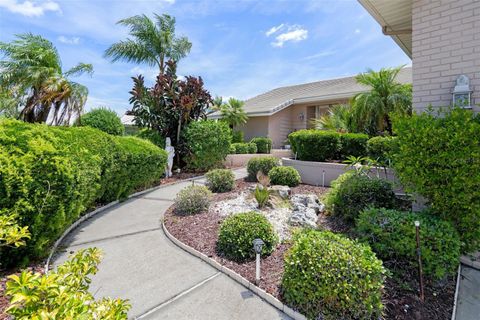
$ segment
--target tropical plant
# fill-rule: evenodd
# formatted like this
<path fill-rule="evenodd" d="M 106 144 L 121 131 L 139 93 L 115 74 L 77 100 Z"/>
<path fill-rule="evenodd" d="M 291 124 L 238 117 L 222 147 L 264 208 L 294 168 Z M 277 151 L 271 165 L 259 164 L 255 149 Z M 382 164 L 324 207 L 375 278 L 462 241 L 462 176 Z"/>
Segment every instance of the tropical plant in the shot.
<path fill-rule="evenodd" d="M 340 132 L 356 132 L 356 128 L 354 128 L 352 120 L 352 115 L 351 106 L 347 104 L 338 104 L 340 105 L 335 105 L 328 109 L 328 113 L 324 115 L 319 118 L 315 118 L 311 120 L 312 124 L 316 129 L 325 130 L 334 130 Z"/>
<path fill-rule="evenodd" d="M 243 108 L 244 102 L 240 100 L 234 98 L 230 98 L 225 104 L 221 105 L 220 110 L 222 119 L 228 123 L 231 128 L 247 123 L 248 117 Z"/>
<path fill-rule="evenodd" d="M 25 240 L 30 238 L 30 234 L 28 230 L 28 226 L 20 227 L 17 223 L 15 215 L 9 214 L 3 209 L 0 213 L 0 246 L 10 246 L 19 247 L 25 245 Z"/>
<path fill-rule="evenodd" d="M 380 132 L 386 132 L 392 135 L 392 124 L 391 117 L 392 113 L 404 115 L 411 115 L 412 111 L 412 88 L 411 84 L 401 84 L 395 79 L 403 67 L 396 68 L 383 68 L 377 72 L 370 69 L 366 72 L 356 76 L 356 81 L 360 84 L 370 87 L 370 91 L 360 93 L 354 96 L 351 101 L 352 109 L 352 116 L 358 130 L 371 135 L 376 135 Z"/>
<path fill-rule="evenodd" d="M 145 127 L 157 131 L 163 137 L 171 137 L 173 146 L 179 151 L 177 154 L 177 163 L 180 164 L 180 158 L 178 154 L 185 155 L 184 147 L 181 143 L 182 131 L 186 126 L 190 122 L 201 119 L 206 119 L 207 111 L 212 101 L 212 99 L 208 91 L 204 89 L 202 78 L 188 76 L 183 80 L 178 79 L 176 73 L 176 63 L 173 61 L 169 61 L 164 75 L 157 77 L 156 84 L 151 88 L 146 88 L 143 76 L 133 77 L 134 86 L 131 92 L 130 103 L 134 105 L 132 111 L 135 123 L 140 127 Z"/>
<path fill-rule="evenodd" d="M 0 63 L 1 72 L 0 77 L 0 86 L 4 90 L 16 93 L 15 98 L 24 101 L 19 117 L 28 122 L 45 122 L 49 121 L 53 124 L 69 124 L 73 116 L 79 116 L 83 110 L 89 90 L 84 86 L 68 79 L 73 76 L 78 76 L 84 73 L 90 74 L 94 71 L 92 65 L 81 63 L 66 71 L 62 70 L 62 63 L 58 52 L 52 43 L 40 36 L 29 33 L 19 35 L 10 43 L 0 42 L 0 51 L 5 57 Z"/>
<path fill-rule="evenodd" d="M 101 259 L 101 252 L 98 248 L 81 249 L 66 262 L 59 266 L 56 270 L 44 275 L 30 271 L 24 271 L 19 275 L 10 275 L 6 284 L 6 294 L 10 299 L 10 303 L 5 312 L 18 320 L 37 319 L 127 319 L 127 312 L 130 308 L 128 301 L 119 299 L 105 298 L 96 301 L 94 297 L 88 290 L 91 279 L 87 276 L 96 274 L 98 270 L 98 264 Z"/>
<path fill-rule="evenodd" d="M 0 86 L 0 116 L 10 118 L 17 118 L 19 115 L 19 109 L 21 105 L 21 98 L 15 93 L 14 89 L 7 89 Z"/>
<path fill-rule="evenodd" d="M 268 188 L 261 185 L 257 185 L 254 192 L 254 196 L 256 201 L 257 201 L 258 205 L 259 208 L 263 208 L 268 202 L 270 195 L 270 190 L 268 190 Z"/>
<path fill-rule="evenodd" d="M 120 60 L 153 66 L 157 66 L 161 76 L 165 73 L 167 66 L 167 61 L 172 60 L 176 62 L 185 57 L 190 51 L 192 45 L 189 41 L 187 37 L 176 37 L 175 32 L 175 18 L 167 14 L 159 15 L 154 13 L 154 21 L 145 15 L 137 15 L 118 21 L 117 24 L 128 27 L 131 38 L 128 38 L 112 45 L 105 51 L 105 56 L 109 58 L 114 62 Z"/>
<path fill-rule="evenodd" d="M 79 118 L 79 124 L 96 128 L 100 130 L 109 134 L 116 135 L 124 135 L 125 128 L 115 111 L 109 109 L 104 107 L 93 109 Z"/>

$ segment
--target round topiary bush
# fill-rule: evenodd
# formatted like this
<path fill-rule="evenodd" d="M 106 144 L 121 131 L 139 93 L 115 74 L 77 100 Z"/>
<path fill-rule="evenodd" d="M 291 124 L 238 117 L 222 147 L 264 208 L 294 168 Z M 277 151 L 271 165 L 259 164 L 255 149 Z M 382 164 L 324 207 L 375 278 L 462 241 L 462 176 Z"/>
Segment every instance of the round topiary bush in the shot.
<path fill-rule="evenodd" d="M 247 143 L 233 143 L 232 145 L 231 143 L 232 150 L 234 149 L 236 154 L 246 154 L 250 153 L 249 150 L 249 144 Z"/>
<path fill-rule="evenodd" d="M 207 209 L 210 203 L 212 195 L 211 191 L 207 187 L 198 185 L 192 185 L 185 188 L 178 193 L 175 199 L 175 212 L 180 215 L 189 215 L 199 213 Z"/>
<path fill-rule="evenodd" d="M 79 124 L 83 126 L 89 126 L 100 130 L 107 133 L 114 135 L 124 135 L 125 128 L 117 114 L 113 111 L 109 109 L 101 107 L 102 108 L 93 109 L 80 117 Z"/>
<path fill-rule="evenodd" d="M 378 256 L 384 260 L 405 261 L 413 268 L 417 267 L 416 241 L 414 221 L 420 221 L 421 250 L 425 274 L 434 278 L 439 279 L 456 271 L 460 254 L 460 241 L 458 233 L 450 223 L 440 219 L 426 212 L 416 213 L 374 208 L 362 211 L 356 222 L 356 232 L 363 241 L 368 241 Z"/>
<path fill-rule="evenodd" d="M 219 236 L 217 244 L 217 249 L 229 259 L 237 261 L 242 261 L 255 258 L 255 254 L 253 247 L 253 240 L 258 238 L 263 240 L 264 244 L 262 251 L 262 255 L 268 255 L 273 251 L 278 241 L 278 237 L 271 224 L 266 217 L 259 213 L 253 212 L 247 212 L 233 215 L 225 219 L 220 226 Z"/>
<path fill-rule="evenodd" d="M 285 269 L 282 280 L 283 297 L 289 306 L 297 309 L 310 319 L 378 319 L 383 314 L 382 293 L 386 270 L 382 265 L 382 261 L 378 259 L 368 246 L 349 239 L 343 236 L 331 233 L 312 230 L 306 230 L 295 235 L 293 245 L 285 257 Z"/>
<path fill-rule="evenodd" d="M 332 187 L 325 199 L 325 204 L 328 211 L 336 215 L 340 215 L 346 220 L 351 222 L 354 221 L 362 210 L 368 207 L 377 207 L 393 209 L 399 204 L 392 187 L 391 183 L 385 180 L 377 178 L 372 178 L 364 174 L 361 174 L 351 171 L 343 174 L 338 178 L 332 182 Z"/>
<path fill-rule="evenodd" d="M 257 137 L 252 139 L 251 139 L 250 143 L 252 143 L 256 144 L 258 154 L 259 153 L 270 153 L 270 151 L 272 147 L 272 141 L 270 138 L 264 137 Z"/>
<path fill-rule="evenodd" d="M 234 174 L 231 170 L 227 169 L 215 169 L 206 173 L 205 178 L 206 176 L 206 184 L 209 189 L 213 192 L 219 193 L 224 192 L 230 191 L 233 189 L 235 182 L 235 178 Z"/>
<path fill-rule="evenodd" d="M 278 166 L 280 167 L 275 167 L 271 169 L 268 175 L 272 185 L 282 185 L 292 187 L 298 186 L 301 182 L 301 178 L 300 175 L 296 169 L 292 167 Z"/>
<path fill-rule="evenodd" d="M 395 149 L 395 145 L 396 137 L 382 137 L 378 136 L 369 139 L 367 143 L 367 152 L 369 157 L 377 161 L 383 165 L 389 165 L 392 157 L 392 153 L 393 153 Z"/>
<path fill-rule="evenodd" d="M 248 152 L 249 154 L 253 154 L 257 153 L 257 145 L 254 143 L 248 143 Z"/>
<path fill-rule="evenodd" d="M 271 169 L 278 166 L 279 165 L 279 161 L 277 158 L 268 156 L 269 157 L 255 157 L 249 160 L 247 164 L 248 179 L 252 181 L 256 181 L 256 177 L 258 172 L 262 170 L 263 174 L 268 175 Z"/>

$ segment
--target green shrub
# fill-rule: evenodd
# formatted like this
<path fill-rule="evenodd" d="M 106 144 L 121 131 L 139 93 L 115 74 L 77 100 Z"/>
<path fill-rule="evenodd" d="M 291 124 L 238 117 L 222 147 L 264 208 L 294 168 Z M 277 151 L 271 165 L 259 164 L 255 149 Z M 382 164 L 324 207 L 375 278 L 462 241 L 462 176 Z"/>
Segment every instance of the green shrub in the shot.
<path fill-rule="evenodd" d="M 365 175 L 352 172 L 347 172 L 332 182 L 332 187 L 325 199 L 325 204 L 329 212 L 341 216 L 348 221 L 354 221 L 362 210 L 370 206 L 387 208 L 391 209 L 396 207 L 397 201 L 394 191 L 393 191 L 391 183 L 385 180 L 376 178 L 371 178 Z"/>
<path fill-rule="evenodd" d="M 267 187 L 265 187 L 257 185 L 254 192 L 254 196 L 259 208 L 261 208 L 265 207 L 269 200 L 270 194 L 270 189 L 269 191 Z"/>
<path fill-rule="evenodd" d="M 218 250 L 229 259 L 237 261 L 242 261 L 255 258 L 255 254 L 253 247 L 253 240 L 258 238 L 262 240 L 265 244 L 262 249 L 262 255 L 268 255 L 273 252 L 278 241 L 278 237 L 269 221 L 262 214 L 254 212 L 246 212 L 233 215 L 225 219 L 220 226 L 218 242 L 217 243 Z"/>
<path fill-rule="evenodd" d="M 254 143 L 248 143 L 248 152 L 249 154 L 253 154 L 257 153 L 257 145 Z"/>
<path fill-rule="evenodd" d="M 408 192 L 415 192 L 425 197 L 429 202 L 435 214 L 446 220 L 450 221 L 460 234 L 462 241 L 462 252 L 470 252 L 480 248 L 480 124 L 479 117 L 468 110 L 455 108 L 439 117 L 424 113 L 420 115 L 415 114 L 410 118 L 403 118 L 394 120 L 394 131 L 398 135 L 393 163 L 396 174 Z"/>
<path fill-rule="evenodd" d="M 80 250 L 67 261 L 57 267 L 56 270 L 52 270 L 46 275 L 29 271 L 24 271 L 19 275 L 11 275 L 6 285 L 6 293 L 10 298 L 10 304 L 6 313 L 17 319 L 122 319 L 127 319 L 127 311 L 131 308 L 127 300 L 115 299 L 105 297 L 98 300 L 88 291 L 91 280 L 89 276 L 97 273 L 102 253 L 96 248 L 91 248 Z"/>
<path fill-rule="evenodd" d="M 112 110 L 103 107 L 101 108 L 93 109 L 80 117 L 80 124 L 84 126 L 89 126 L 100 130 L 109 134 L 116 135 L 124 135 L 125 128 L 117 114 Z"/>
<path fill-rule="evenodd" d="M 133 191 L 150 185 L 163 175 L 167 156 L 165 152 L 147 141 L 132 137 L 116 137 L 89 127 L 54 127 L 9 120 L 2 120 L 0 126 L 0 208 L 17 216 L 17 221 L 20 227 L 27 226 L 32 238 L 26 241 L 26 246 L 16 249 L 0 246 L 0 261 L 6 266 L 27 262 L 31 258 L 43 257 L 52 243 L 84 212 L 98 202 L 103 203 L 124 198 Z"/>
<path fill-rule="evenodd" d="M 356 232 L 363 241 L 368 241 L 373 249 L 382 260 L 407 261 L 413 269 L 417 267 L 416 241 L 414 221 L 420 221 L 420 230 L 422 261 L 426 275 L 439 279 L 447 275 L 455 273 L 458 264 L 460 253 L 460 242 L 459 235 L 449 222 L 441 220 L 425 212 L 421 213 L 404 212 L 385 209 L 370 208 L 362 211 L 356 222 Z"/>
<path fill-rule="evenodd" d="M 249 147 L 248 143 L 234 143 L 230 145 L 235 149 L 235 153 L 238 154 L 246 154 L 250 153 L 249 151 Z"/>
<path fill-rule="evenodd" d="M 142 138 L 143 139 L 148 140 L 160 148 L 163 149 L 165 148 L 165 142 L 166 138 L 161 135 L 158 131 L 146 128 L 139 130 L 136 135 L 138 138 Z"/>
<path fill-rule="evenodd" d="M 233 130 L 232 133 L 232 143 L 243 143 L 244 141 L 244 132 L 242 131 Z"/>
<path fill-rule="evenodd" d="M 272 147 L 272 141 L 270 138 L 264 137 L 257 137 L 252 139 L 251 139 L 250 143 L 252 143 L 256 144 L 258 154 L 259 153 L 270 153 L 270 151 Z"/>
<path fill-rule="evenodd" d="M 206 120 L 204 121 L 195 121 L 190 123 L 183 133 L 188 153 L 186 158 L 187 166 L 188 168 L 196 170 L 205 171 L 219 166 L 228 154 L 230 150 L 231 130 L 225 122 L 219 121 Z"/>
<path fill-rule="evenodd" d="M 268 175 L 270 180 L 273 185 L 282 185 L 292 187 L 298 186 L 301 182 L 301 178 L 300 175 L 296 169 L 291 167 L 278 166 L 280 167 L 275 167 L 271 169 Z"/>
<path fill-rule="evenodd" d="M 211 200 L 212 194 L 210 190 L 207 187 L 198 185 L 190 185 L 180 191 L 177 195 L 175 199 L 175 212 L 180 215 L 190 215 L 199 213 L 208 209 Z"/>
<path fill-rule="evenodd" d="M 235 184 L 235 175 L 231 170 L 227 169 L 215 169 L 210 171 L 205 175 L 206 179 L 206 184 L 209 189 L 213 192 L 227 192 L 232 190 Z"/>
<path fill-rule="evenodd" d="M 367 142 L 369 138 L 367 134 L 353 133 L 343 133 L 339 134 L 340 144 L 339 153 L 337 158 L 340 160 L 343 160 L 350 156 L 359 157 L 363 157 L 367 155 Z"/>
<path fill-rule="evenodd" d="M 229 154 L 236 154 L 236 144 L 234 143 L 230 145 L 229 150 Z"/>
<path fill-rule="evenodd" d="M 274 157 L 269 156 L 267 157 L 255 157 L 251 159 L 247 162 L 247 165 L 248 179 L 252 181 L 256 181 L 256 176 L 259 171 L 263 172 L 263 174 L 268 175 L 271 169 L 278 166 L 279 165 L 279 161 L 278 159 Z"/>
<path fill-rule="evenodd" d="M 382 137 L 378 136 L 372 138 L 368 140 L 367 145 L 367 153 L 368 157 L 375 160 L 381 164 L 381 165 L 388 166 L 390 165 L 392 155 L 395 149 L 395 145 L 396 137 Z"/>
<path fill-rule="evenodd" d="M 336 159 L 340 145 L 339 135 L 337 132 L 317 130 L 300 130 L 290 134 L 288 138 L 292 147 L 293 152 L 296 156 L 298 160 L 309 161 L 322 161 Z"/>
<path fill-rule="evenodd" d="M 331 233 L 311 230 L 306 230 L 295 235 L 293 245 L 286 255 L 284 264 L 285 268 L 282 280 L 283 297 L 289 306 L 297 309 L 310 319 L 380 319 L 383 310 L 382 295 L 385 272 L 382 261 L 378 259 L 368 246 L 351 240 L 343 236 Z"/>

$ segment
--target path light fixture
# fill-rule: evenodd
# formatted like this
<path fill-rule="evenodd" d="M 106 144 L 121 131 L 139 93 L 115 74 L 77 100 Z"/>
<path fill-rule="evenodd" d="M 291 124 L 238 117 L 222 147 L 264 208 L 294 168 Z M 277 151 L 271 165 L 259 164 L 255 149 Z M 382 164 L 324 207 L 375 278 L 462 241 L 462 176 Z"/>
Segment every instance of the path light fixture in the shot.
<path fill-rule="evenodd" d="M 420 294 L 420 298 L 421 302 L 424 302 L 424 290 L 423 277 L 422 262 L 421 255 L 420 242 L 420 238 L 419 231 L 420 223 L 417 219 L 414 223 L 416 230 L 416 240 L 417 254 L 418 260 L 419 276 Z"/>
<path fill-rule="evenodd" d="M 253 247 L 256 254 L 256 283 L 257 285 L 260 281 L 261 276 L 260 272 L 260 259 L 264 242 L 260 239 L 258 238 L 253 240 Z"/>

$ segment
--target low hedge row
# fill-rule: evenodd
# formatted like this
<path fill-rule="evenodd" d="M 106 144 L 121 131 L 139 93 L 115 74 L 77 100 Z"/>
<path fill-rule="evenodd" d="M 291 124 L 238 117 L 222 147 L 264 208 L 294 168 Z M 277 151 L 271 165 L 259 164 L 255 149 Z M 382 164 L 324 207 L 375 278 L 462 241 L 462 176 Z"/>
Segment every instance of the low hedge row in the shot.
<path fill-rule="evenodd" d="M 229 154 L 256 154 L 257 152 L 257 145 L 253 143 L 232 143 L 230 146 Z"/>
<path fill-rule="evenodd" d="M 355 133 L 340 133 L 333 131 L 328 131 L 309 129 L 307 130 L 301 130 L 291 133 L 288 138 L 293 150 L 299 160 L 310 161 L 343 160 L 350 156 L 358 157 L 367 155 L 367 147 L 368 135 Z"/>
<path fill-rule="evenodd" d="M 33 125 L 11 120 L 2 120 L 0 126 L 0 210 L 18 215 L 18 223 L 22 226 L 28 226 L 31 236 L 24 247 L 15 249 L 0 246 L 0 260 L 3 266 L 10 266 L 20 263 L 27 263 L 29 259 L 43 256 L 58 236 L 84 212 L 98 202 L 102 203 L 124 198 L 136 189 L 148 186 L 161 177 L 164 172 L 167 156 L 165 152 L 147 141 L 138 138 L 113 136 L 96 129 L 88 127 L 52 127 L 37 124 Z"/>
<path fill-rule="evenodd" d="M 266 137 L 256 137 L 252 139 L 251 139 L 250 143 L 252 143 L 256 144 L 258 153 L 270 153 L 270 152 L 272 148 L 272 141 L 270 138 Z"/>

